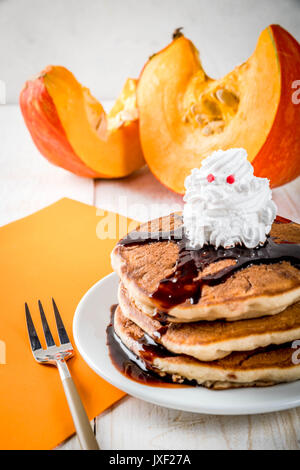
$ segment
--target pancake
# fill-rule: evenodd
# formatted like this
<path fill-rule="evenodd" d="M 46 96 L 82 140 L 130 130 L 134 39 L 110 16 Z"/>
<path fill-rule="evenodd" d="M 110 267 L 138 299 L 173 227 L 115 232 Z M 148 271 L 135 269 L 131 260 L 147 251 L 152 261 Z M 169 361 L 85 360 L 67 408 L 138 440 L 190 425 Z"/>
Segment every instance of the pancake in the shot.
<path fill-rule="evenodd" d="M 209 320 L 224 319 L 231 321 L 276 314 L 282 311 L 292 304 L 300 300 L 300 270 L 288 261 L 283 261 L 270 264 L 254 264 L 237 271 L 223 282 L 216 285 L 203 285 L 200 299 L 194 304 L 189 300 L 166 309 L 169 321 L 178 322 L 192 322 L 202 320 Z M 118 243 L 112 253 L 112 266 L 121 279 L 129 294 L 147 315 L 152 316 L 156 309 L 161 307 L 153 296 L 161 282 L 173 274 L 175 270 L 179 251 L 178 244 L 173 241 L 164 240 L 151 243 L 123 245 Z M 278 246 L 281 242 L 300 243 L 300 225 L 293 223 L 282 223 L 274 222 L 270 234 Z M 153 232 L 173 230 L 182 225 L 181 217 L 171 215 L 140 226 L 138 230 Z M 197 279 L 220 272 L 225 268 L 236 263 L 231 259 L 225 259 L 211 264 L 205 268 L 199 274 Z"/>
<path fill-rule="evenodd" d="M 194 322 L 195 323 L 170 323 L 164 324 L 159 321 L 144 314 L 142 310 L 135 305 L 134 300 L 130 299 L 124 286 L 120 282 L 118 296 L 119 304 L 123 314 L 137 325 L 152 338 L 161 344 L 172 353 L 185 354 L 203 361 L 212 361 L 227 356 L 234 351 L 247 351 L 272 344 L 282 344 L 300 338 L 300 303 L 293 304 L 279 314 L 253 319 L 241 320 L 234 322 L 227 322 L 223 320 Z"/>
<path fill-rule="evenodd" d="M 300 379 L 300 365 L 292 363 L 292 357 L 296 350 L 288 343 L 283 345 L 266 347 L 244 352 L 234 352 L 225 358 L 210 362 L 203 362 L 186 355 L 175 355 L 160 347 L 152 347 L 150 351 L 143 347 L 143 343 L 145 336 L 144 332 L 140 327 L 124 316 L 119 306 L 114 313 L 114 329 L 122 344 L 146 365 L 147 369 L 162 377 L 169 376 L 174 382 L 181 383 L 185 381 L 194 381 L 200 385 L 210 388 L 219 389 L 253 386 L 268 386 L 278 383 L 294 381 Z"/>

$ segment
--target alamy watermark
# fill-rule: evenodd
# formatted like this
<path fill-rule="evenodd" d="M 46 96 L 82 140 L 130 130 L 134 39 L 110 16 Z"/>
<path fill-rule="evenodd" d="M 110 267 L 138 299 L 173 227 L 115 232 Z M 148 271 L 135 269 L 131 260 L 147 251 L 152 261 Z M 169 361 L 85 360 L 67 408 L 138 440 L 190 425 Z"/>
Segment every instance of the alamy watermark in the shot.
<path fill-rule="evenodd" d="M 99 239 L 103 240 L 110 239 L 120 239 L 136 228 L 140 224 L 135 221 L 128 220 L 128 216 L 122 216 L 118 214 L 137 214 L 136 218 L 145 221 L 149 221 L 145 230 L 143 230 L 145 237 L 150 236 L 154 238 L 158 231 L 155 220 L 160 217 L 165 216 L 163 230 L 167 238 L 168 234 L 172 229 L 172 215 L 170 218 L 170 213 L 176 213 L 182 211 L 182 204 L 177 204 L 173 203 L 172 205 L 164 203 L 149 204 L 137 203 L 129 203 L 127 197 L 123 196 L 118 198 L 118 205 L 116 209 L 116 213 L 105 211 L 101 209 L 96 209 L 96 215 L 101 217 L 96 227 L 96 234 Z M 136 232 L 132 234 L 132 240 L 136 236 Z M 164 234 L 160 234 L 160 239 L 164 239 Z"/>
<path fill-rule="evenodd" d="M 291 347 L 295 350 L 292 355 L 292 363 L 295 365 L 299 365 L 300 363 L 300 340 L 294 340 L 292 343 Z"/>

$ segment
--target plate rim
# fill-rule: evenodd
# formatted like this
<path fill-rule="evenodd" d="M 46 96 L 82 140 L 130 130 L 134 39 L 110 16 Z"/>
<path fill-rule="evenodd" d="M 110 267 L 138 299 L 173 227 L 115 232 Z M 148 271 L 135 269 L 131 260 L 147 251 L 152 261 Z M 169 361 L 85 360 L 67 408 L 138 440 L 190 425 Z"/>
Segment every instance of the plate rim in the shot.
<path fill-rule="evenodd" d="M 76 308 L 73 320 L 73 335 L 75 343 L 79 353 L 91 369 L 98 375 L 106 381 L 120 390 L 130 395 L 153 404 L 179 410 L 197 413 L 216 415 L 250 415 L 262 413 L 268 413 L 290 409 L 294 408 L 300 405 L 300 389 L 296 398 L 296 392 L 294 398 L 272 402 L 272 399 L 266 408 L 266 402 L 253 404 L 248 404 L 248 408 L 242 408 L 238 406 L 238 400 L 234 400 L 241 394 L 245 394 L 251 390 L 254 395 L 262 395 L 264 390 L 269 390 L 289 388 L 297 383 L 300 385 L 300 381 L 275 385 L 271 387 L 259 388 L 246 388 L 222 390 L 210 390 L 203 387 L 193 387 L 184 389 L 184 395 L 189 395 L 200 394 L 199 399 L 200 404 L 195 408 L 194 404 L 190 405 L 188 400 L 184 401 L 179 399 L 183 389 L 179 388 L 167 388 L 154 386 L 144 385 L 127 378 L 115 369 L 111 361 L 109 368 L 113 368 L 116 373 L 115 377 L 108 374 L 103 367 L 99 367 L 89 356 L 81 342 L 79 324 L 84 311 L 86 301 L 102 288 L 102 285 L 108 282 L 118 281 L 117 273 L 112 272 L 101 279 L 88 289 L 79 302 Z M 232 397 L 232 405 L 229 407 L 211 406 L 201 406 L 201 394 L 209 396 L 208 394 L 215 394 Z M 161 393 L 162 390 L 168 390 L 168 394 Z M 110 361 L 107 349 L 107 359 Z"/>

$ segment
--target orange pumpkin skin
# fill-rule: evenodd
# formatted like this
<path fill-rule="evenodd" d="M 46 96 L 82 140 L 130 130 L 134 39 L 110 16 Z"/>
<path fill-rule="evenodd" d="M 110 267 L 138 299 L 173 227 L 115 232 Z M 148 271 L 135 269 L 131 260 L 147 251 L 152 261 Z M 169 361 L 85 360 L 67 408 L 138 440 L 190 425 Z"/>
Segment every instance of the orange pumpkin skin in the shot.
<path fill-rule="evenodd" d="M 300 103 L 293 103 L 292 95 L 296 91 L 293 87 L 293 83 L 297 77 L 300 77 L 300 44 L 286 31 L 278 25 L 271 25 L 270 29 L 277 51 L 281 74 L 281 95 L 276 116 L 266 142 L 252 162 L 256 176 L 265 177 L 270 179 L 271 187 L 280 186 L 291 181 L 300 175 L 300 131 Z"/>
<path fill-rule="evenodd" d="M 105 113 L 100 103 L 91 96 L 88 89 L 82 87 L 68 70 L 62 67 L 48 66 L 38 77 L 26 82 L 20 94 L 20 107 L 26 124 L 35 144 L 43 156 L 54 164 L 81 176 L 92 178 L 117 178 L 126 176 L 144 165 L 144 161 L 139 138 L 139 129 L 137 117 L 126 122 L 120 122 L 113 128 L 108 130 L 109 115 Z M 81 122 L 85 127 L 86 131 L 92 136 L 93 142 L 87 150 L 81 148 L 77 152 L 73 146 L 74 134 L 73 125 L 80 129 Z M 76 103 L 79 100 L 81 104 L 77 114 L 68 109 L 69 103 Z M 122 94 L 114 106 L 119 108 L 114 113 L 117 117 L 122 105 Z M 127 83 L 131 85 L 137 81 L 129 78 L 124 87 L 126 91 Z"/>
<path fill-rule="evenodd" d="M 20 107 L 25 121 L 32 138 L 36 146 L 42 155 L 52 163 L 76 174 L 82 176 L 94 178 L 101 176 L 84 165 L 74 152 L 68 141 L 64 130 L 58 116 L 52 99 L 47 91 L 43 81 L 43 75 L 31 81 L 27 81 L 20 95 Z"/>
<path fill-rule="evenodd" d="M 140 122 L 140 137 L 145 158 L 153 174 L 168 188 L 180 194 L 184 194 L 184 180 L 193 168 L 201 166 L 201 161 L 215 150 L 233 147 L 244 147 L 248 152 L 249 161 L 253 164 L 256 175 L 269 178 L 272 188 L 284 184 L 300 175 L 300 135 L 296 130 L 300 123 L 300 106 L 292 102 L 293 89 L 292 84 L 300 74 L 300 47 L 297 41 L 286 31 L 278 25 L 271 25 L 261 33 L 255 51 L 247 62 L 236 68 L 220 80 L 213 80 L 205 74 L 200 62 L 198 52 L 192 43 L 180 34 L 165 48 L 146 63 L 140 75 L 137 94 Z"/>

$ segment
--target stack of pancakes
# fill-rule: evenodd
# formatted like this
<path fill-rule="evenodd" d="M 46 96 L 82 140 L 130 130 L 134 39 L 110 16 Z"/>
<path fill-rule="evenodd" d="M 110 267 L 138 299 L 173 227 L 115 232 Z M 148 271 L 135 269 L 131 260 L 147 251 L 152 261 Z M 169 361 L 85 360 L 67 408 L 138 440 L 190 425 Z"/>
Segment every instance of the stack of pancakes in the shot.
<path fill-rule="evenodd" d="M 168 309 L 161 307 L 154 295 L 160 284 L 171 277 L 174 272 L 178 258 L 178 244 L 174 241 L 165 240 L 142 243 L 118 243 L 112 253 L 112 266 L 120 278 L 118 297 L 119 303 L 114 315 L 113 324 L 115 333 L 126 348 L 144 363 L 145 367 L 153 373 L 179 383 L 190 381 L 211 388 L 219 389 L 248 386 L 263 386 L 300 379 L 300 354 L 297 350 L 300 346 L 295 340 L 300 339 L 300 269 L 287 260 L 269 263 L 253 264 L 235 272 L 222 282 L 215 285 L 204 285 L 199 299 L 195 304 L 189 299 Z M 273 225 L 270 235 L 276 243 L 300 244 L 300 225 L 293 223 L 281 223 L 277 220 Z M 165 232 L 176 229 L 182 222 L 180 217 L 171 215 L 140 226 L 137 230 L 143 232 Z M 203 269 L 199 276 L 215 274 L 236 261 L 225 259 L 211 264 Z M 157 354 L 146 355 L 142 345 L 150 340 L 157 345 Z"/>

